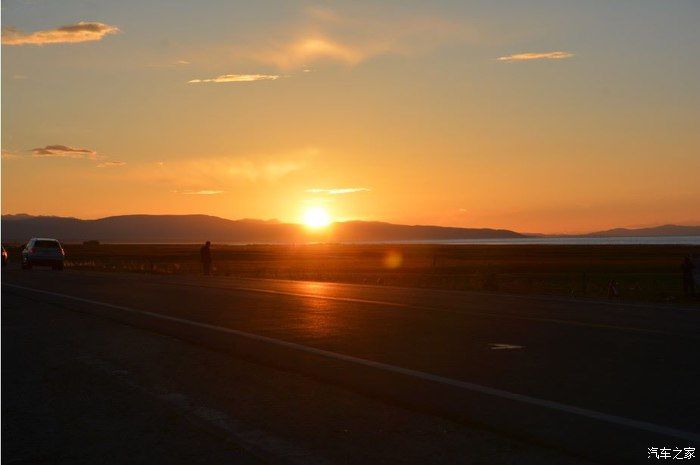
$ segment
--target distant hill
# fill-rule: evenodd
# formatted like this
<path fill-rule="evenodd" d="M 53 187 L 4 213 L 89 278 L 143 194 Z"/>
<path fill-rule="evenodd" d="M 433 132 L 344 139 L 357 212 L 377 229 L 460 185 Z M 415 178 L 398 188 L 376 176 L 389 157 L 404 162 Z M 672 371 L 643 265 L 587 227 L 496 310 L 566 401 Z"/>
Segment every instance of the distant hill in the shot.
<path fill-rule="evenodd" d="M 2 215 L 2 241 L 7 242 L 23 242 L 32 237 L 54 237 L 65 242 L 80 242 L 88 240 L 117 243 L 186 243 L 208 241 L 234 243 L 300 243 L 312 241 L 355 242 L 435 240 L 507 238 L 518 238 L 527 236 L 508 230 L 463 228 L 413 225 L 401 225 L 379 222 L 354 221 L 335 223 L 321 233 L 311 233 L 302 225 L 249 219 L 233 220 L 204 215 L 133 215 L 115 216 L 92 220 L 85 220 L 68 217 L 21 215 Z"/>
<path fill-rule="evenodd" d="M 619 228 L 596 232 L 585 235 L 587 237 L 654 237 L 677 236 L 700 236 L 700 226 L 665 225 L 661 226 L 635 229 Z"/>

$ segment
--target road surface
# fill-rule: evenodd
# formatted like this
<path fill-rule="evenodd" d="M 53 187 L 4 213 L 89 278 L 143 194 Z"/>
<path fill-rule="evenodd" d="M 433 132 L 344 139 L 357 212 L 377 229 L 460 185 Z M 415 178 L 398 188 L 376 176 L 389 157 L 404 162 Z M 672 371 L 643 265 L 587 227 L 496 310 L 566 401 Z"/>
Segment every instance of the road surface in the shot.
<path fill-rule="evenodd" d="M 31 317 L 39 320 L 67 314 L 100 320 L 103 334 L 117 333 L 115 321 L 197 343 L 198 350 L 216 348 L 205 359 L 232 355 L 284 370 L 283 380 L 297 372 L 315 378 L 314 384 L 330 390 L 328 383 L 367 395 L 412 418 L 420 412 L 434 421 L 455 421 L 462 427 L 492 431 L 500 441 L 544 445 L 551 454 L 571 454 L 610 463 L 646 461 L 648 447 L 696 447 L 700 436 L 700 378 L 696 360 L 700 343 L 700 318 L 695 310 L 643 305 L 619 305 L 561 299 L 335 284 L 228 278 L 111 274 L 107 273 L 11 269 L 3 273 L 3 341 L 8 339 L 6 302 L 10 302 L 17 318 L 29 309 L 43 308 Z M 462 445 L 491 457 L 483 463 L 508 463 L 513 453 L 500 456 L 473 442 Z M 244 442 L 234 440 L 231 447 L 241 449 L 240 460 L 260 459 Z M 531 446 L 515 453 L 519 462 L 545 452 Z M 417 451 L 394 450 L 392 460 L 422 457 Z M 402 435 L 395 431 L 381 436 L 388 443 L 400 442 Z M 126 340 L 119 348 L 127 353 L 138 349 Z M 99 370 L 102 362 L 87 359 L 83 364 Z M 84 333 L 69 332 L 61 338 L 82 338 Z M 299 439 L 286 437 L 293 450 Z M 407 432 L 403 440 L 412 444 L 412 433 Z M 392 455 L 384 447 L 378 456 Z M 553 455 L 546 462 L 560 460 Z"/>

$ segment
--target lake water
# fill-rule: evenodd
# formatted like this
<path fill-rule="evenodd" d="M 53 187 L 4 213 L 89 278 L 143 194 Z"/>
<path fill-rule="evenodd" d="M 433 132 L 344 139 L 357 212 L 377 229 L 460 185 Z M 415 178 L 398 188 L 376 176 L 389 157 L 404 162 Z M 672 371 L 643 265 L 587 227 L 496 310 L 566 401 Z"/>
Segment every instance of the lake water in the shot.
<path fill-rule="evenodd" d="M 700 236 L 670 236 L 668 237 L 602 237 L 598 238 L 586 237 L 540 237 L 524 238 L 502 239 L 475 239 L 439 240 L 395 241 L 367 242 L 362 243 L 405 244 L 469 244 L 473 245 L 480 244 L 503 245 L 700 245 Z"/>
<path fill-rule="evenodd" d="M 480 244 L 489 245 L 689 245 L 696 246 L 700 245 L 700 236 L 672 236 L 668 237 L 603 237 L 599 238 L 583 237 L 538 237 L 503 239 L 467 239 L 445 240 L 413 240 L 391 241 L 364 241 L 346 242 L 331 241 L 327 243 L 356 244 L 433 244 L 456 245 L 476 245 Z M 254 244 L 284 245 L 290 243 L 274 242 L 254 242 Z M 250 245 L 250 242 L 224 242 L 225 245 Z"/>

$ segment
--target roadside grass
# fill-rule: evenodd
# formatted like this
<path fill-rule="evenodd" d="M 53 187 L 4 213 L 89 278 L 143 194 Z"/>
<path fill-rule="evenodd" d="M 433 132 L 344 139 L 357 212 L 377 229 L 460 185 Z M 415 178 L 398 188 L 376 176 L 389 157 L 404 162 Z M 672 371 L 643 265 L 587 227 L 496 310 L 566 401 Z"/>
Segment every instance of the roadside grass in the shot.
<path fill-rule="evenodd" d="M 700 246 L 654 245 L 574 245 L 423 245 L 338 244 L 281 245 L 213 245 L 214 275 L 387 285 L 427 288 L 530 294 L 544 294 L 594 298 L 609 298 L 609 282 L 614 279 L 619 294 L 614 299 L 629 301 L 673 302 L 700 305 L 700 301 L 683 296 L 680 265 L 684 256 L 691 253 L 700 254 Z M 121 272 L 165 274 L 200 274 L 199 245 L 143 244 L 114 244 L 90 245 L 66 244 L 66 268 Z M 10 247 L 10 254 L 17 257 L 17 250 Z"/>

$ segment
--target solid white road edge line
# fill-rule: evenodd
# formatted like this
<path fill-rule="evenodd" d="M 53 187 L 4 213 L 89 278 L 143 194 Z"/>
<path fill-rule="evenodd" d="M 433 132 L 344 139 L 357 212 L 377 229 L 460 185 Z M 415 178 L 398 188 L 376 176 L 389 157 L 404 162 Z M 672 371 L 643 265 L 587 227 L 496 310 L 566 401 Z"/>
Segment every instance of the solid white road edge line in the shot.
<path fill-rule="evenodd" d="M 36 289 L 13 284 L 3 283 L 2 286 L 10 287 L 109 308 L 189 325 L 229 334 L 313 354 L 331 359 L 344 361 L 434 382 L 496 397 L 507 399 L 605 422 L 696 442 L 700 441 L 700 434 L 676 429 L 643 421 L 636 420 L 529 396 L 458 380 L 410 369 L 306 346 L 299 344 L 232 329 L 184 319 L 153 312 L 134 309 L 127 307 L 54 292 Z"/>

